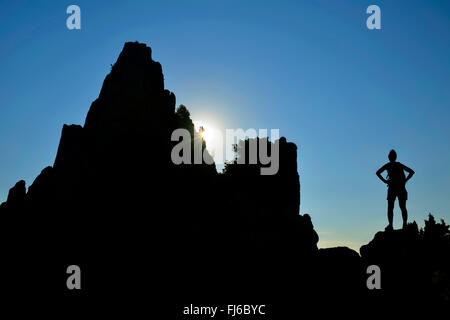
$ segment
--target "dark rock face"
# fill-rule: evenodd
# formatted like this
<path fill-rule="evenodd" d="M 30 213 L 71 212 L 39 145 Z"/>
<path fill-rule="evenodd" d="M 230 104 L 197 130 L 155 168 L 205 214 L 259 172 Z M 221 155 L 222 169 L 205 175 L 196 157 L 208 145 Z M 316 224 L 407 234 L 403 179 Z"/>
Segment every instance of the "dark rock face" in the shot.
<path fill-rule="evenodd" d="M 175 111 L 176 95 L 165 89 L 161 64 L 152 60 L 151 49 L 144 44 L 127 42 L 118 59 L 105 79 L 99 96 L 91 105 L 84 125 L 64 125 L 54 165 L 43 170 L 26 192 L 24 181 L 19 181 L 10 191 L 7 201 L 0 206 L 1 228 L 1 242 L 6 244 L 3 274 L 7 276 L 3 287 L 16 293 L 37 291 L 39 297 L 57 299 L 78 297 L 82 303 L 95 300 L 121 304 L 145 300 L 158 308 L 176 311 L 180 305 L 210 299 L 212 303 L 271 303 L 271 314 L 299 314 L 298 301 L 302 302 L 302 308 L 320 303 L 362 302 L 365 291 L 360 259 L 357 253 L 347 248 L 317 249 L 318 236 L 308 214 L 300 215 L 300 183 L 297 168 L 297 147 L 283 137 L 275 141 L 263 140 L 269 152 L 277 144 L 280 156 L 279 170 L 275 175 L 262 176 L 259 171 L 264 166 L 260 160 L 255 164 L 236 164 L 251 141 L 241 141 L 236 150 L 236 161 L 226 166 L 225 174 L 217 174 L 214 164 L 174 165 L 170 158 L 172 147 L 171 134 L 175 128 L 187 128 L 194 140 L 201 138 L 194 128 L 188 109 L 182 105 Z M 365 263 L 372 262 L 386 265 L 398 257 L 398 250 L 405 250 L 406 257 L 414 257 L 418 243 L 442 243 L 429 236 L 409 236 L 404 247 L 403 235 L 386 236 L 381 232 L 368 246 L 360 249 Z M 83 271 L 83 289 L 78 293 L 66 289 L 66 267 L 76 263 Z M 37 275 L 31 288 L 27 277 L 29 265 Z M 165 318 L 179 318 L 179 311 Z M 440 266 L 438 272 L 448 276 Z"/>
<path fill-rule="evenodd" d="M 53 167 L 57 170 L 64 172 L 75 172 L 80 173 L 82 168 L 76 166 L 82 163 L 82 159 L 84 140 L 84 131 L 82 126 L 76 125 L 64 125 L 62 131 L 60 142 L 58 149 L 56 158 Z"/>
<path fill-rule="evenodd" d="M 13 233 L 16 240 L 11 253 L 20 252 L 21 259 L 7 271 L 12 274 L 26 272 L 25 266 L 36 260 L 42 261 L 42 286 L 50 293 L 65 285 L 65 266 L 75 262 L 90 275 L 86 291 L 95 296 L 135 290 L 150 283 L 162 293 L 175 291 L 179 297 L 201 297 L 205 289 L 219 297 L 235 287 L 243 293 L 257 292 L 257 288 L 264 288 L 266 294 L 278 284 L 265 274 L 271 270 L 281 276 L 283 271 L 293 270 L 302 263 L 309 270 L 307 261 L 316 255 L 318 238 L 308 215 L 299 215 L 300 187 L 296 161 L 297 147 L 283 138 L 276 142 L 280 144 L 280 170 L 276 175 L 262 177 L 255 173 L 253 165 L 230 166 L 227 173 L 218 176 L 213 165 L 173 165 L 169 155 L 174 144 L 170 137 L 173 130 L 180 127 L 188 130 L 195 140 L 199 138 L 186 107 L 182 106 L 175 110 L 175 95 L 165 89 L 161 65 L 152 60 L 150 47 L 139 43 L 126 43 L 118 59 L 105 79 L 99 97 L 91 104 L 84 126 L 64 125 L 54 165 L 43 170 L 26 193 L 25 182 L 21 181 L 11 191 L 7 201 L 0 209 L 9 230 L 2 235 L 7 238 Z M 28 286 L 19 279 L 14 286 L 19 290 Z M 147 280 L 141 276 L 150 272 L 153 276 Z M 20 208 L 20 214 L 13 214 L 13 208 Z M 210 278 L 217 277 L 213 285 Z M 187 284 L 178 288 L 180 282 Z"/>
<path fill-rule="evenodd" d="M 318 236 L 313 227 L 310 216 L 306 214 L 302 216 L 299 212 L 300 202 L 300 189 L 299 176 L 297 170 L 297 147 L 283 137 L 272 143 L 265 138 L 247 139 L 236 146 L 236 158 L 233 163 L 227 164 L 223 180 L 229 195 L 229 200 L 231 208 L 239 208 L 233 216 L 233 213 L 228 214 L 228 218 L 232 218 L 229 229 L 234 229 L 240 233 L 235 238 L 248 237 L 251 233 L 254 246 L 266 252 L 279 252 L 286 250 L 286 256 L 301 255 L 312 257 L 317 253 Z M 250 146 L 253 142 L 259 155 L 260 143 L 265 144 L 270 154 L 276 142 L 279 149 L 279 171 L 274 175 L 261 175 L 261 168 L 269 165 L 262 165 L 259 158 L 256 164 L 243 165 L 238 163 L 245 157 L 245 163 L 249 163 Z M 241 230 L 230 227 L 237 224 Z"/>
<path fill-rule="evenodd" d="M 319 249 L 318 260 L 318 268 L 322 276 L 320 279 L 320 286 L 329 288 L 322 293 L 325 300 L 360 301 L 361 297 L 360 296 L 365 290 L 362 274 L 362 269 L 360 256 L 357 252 L 346 247 L 336 247 L 332 248 Z M 351 290 L 347 290 L 343 288 L 351 288 Z"/>
<path fill-rule="evenodd" d="M 24 180 L 20 180 L 9 191 L 7 201 L 4 203 L 2 205 L 3 210 L 7 210 L 16 211 L 22 209 L 25 201 L 26 191 L 26 184 Z"/>
<path fill-rule="evenodd" d="M 419 230 L 416 222 L 411 223 L 403 230 L 378 232 L 370 243 L 361 247 L 360 251 L 363 265 L 378 265 L 382 271 L 381 282 L 385 293 L 382 297 L 373 292 L 371 298 L 376 299 L 380 304 L 384 304 L 393 299 L 401 303 L 414 304 L 436 308 L 448 305 L 450 297 L 450 235 L 449 226 L 442 222 L 437 224 L 431 214 L 423 229 Z"/>

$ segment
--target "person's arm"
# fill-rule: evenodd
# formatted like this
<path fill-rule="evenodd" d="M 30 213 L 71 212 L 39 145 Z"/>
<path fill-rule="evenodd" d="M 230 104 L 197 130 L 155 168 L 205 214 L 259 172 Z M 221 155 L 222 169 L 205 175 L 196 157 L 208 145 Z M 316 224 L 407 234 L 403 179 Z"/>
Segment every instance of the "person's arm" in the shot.
<path fill-rule="evenodd" d="M 386 166 L 388 165 L 385 165 L 381 167 L 376 173 L 376 174 L 380 180 L 387 184 L 388 184 L 388 181 L 380 174 L 382 173 L 386 170 Z"/>
<path fill-rule="evenodd" d="M 408 172 L 408 176 L 406 178 L 405 183 L 415 174 L 414 170 L 413 170 L 410 168 L 402 164 L 403 170 L 407 172 Z"/>

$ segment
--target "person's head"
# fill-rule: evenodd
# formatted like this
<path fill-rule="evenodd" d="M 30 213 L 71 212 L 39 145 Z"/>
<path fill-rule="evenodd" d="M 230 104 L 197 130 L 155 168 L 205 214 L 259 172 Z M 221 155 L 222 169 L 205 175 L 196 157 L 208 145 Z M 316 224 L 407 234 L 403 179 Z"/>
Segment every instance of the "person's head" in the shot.
<path fill-rule="evenodd" d="M 390 162 L 395 162 L 397 158 L 397 154 L 395 150 L 393 149 L 391 150 L 390 151 L 388 155 L 388 158 Z"/>

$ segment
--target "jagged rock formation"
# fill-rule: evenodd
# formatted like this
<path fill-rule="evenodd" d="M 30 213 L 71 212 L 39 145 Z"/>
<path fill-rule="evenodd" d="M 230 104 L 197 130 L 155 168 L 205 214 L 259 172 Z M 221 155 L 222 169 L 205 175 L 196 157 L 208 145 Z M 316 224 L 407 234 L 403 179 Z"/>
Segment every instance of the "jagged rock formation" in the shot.
<path fill-rule="evenodd" d="M 17 211 L 23 208 L 24 200 L 25 202 L 26 192 L 26 184 L 24 180 L 20 180 L 9 191 L 8 197 L 6 202 L 5 202 L 0 205 L 0 209 L 6 211 L 6 210 L 11 211 Z"/>
<path fill-rule="evenodd" d="M 251 141 L 241 142 L 236 149 L 236 161 L 227 165 L 224 175 L 217 174 L 214 164 L 174 165 L 170 158 L 172 147 L 171 134 L 175 128 L 187 128 L 194 140 L 199 138 L 186 107 L 182 105 L 177 109 L 175 95 L 164 88 L 164 80 L 161 65 L 151 58 L 151 49 L 144 44 L 128 42 L 105 80 L 99 96 L 91 105 L 84 125 L 64 125 L 54 165 L 44 168 L 26 192 L 25 181 L 19 181 L 10 191 L 7 201 L 0 206 L 1 242 L 5 244 L 4 287 L 16 293 L 38 291 L 40 296 L 54 299 L 80 297 L 89 300 L 108 300 L 108 304 L 147 299 L 149 292 L 157 294 L 150 301 L 159 308 L 173 302 L 174 313 L 181 303 L 190 303 L 210 298 L 212 303 L 270 303 L 271 314 L 302 313 L 297 304 L 302 301 L 302 308 L 323 302 L 363 303 L 365 289 L 362 262 L 389 260 L 396 254 L 385 256 L 386 241 L 400 244 L 401 240 L 378 238 L 361 250 L 364 260 L 355 252 L 347 248 L 317 249 L 318 238 L 309 215 L 299 215 L 300 185 L 297 169 L 297 146 L 283 138 L 273 142 L 264 141 L 269 151 L 277 144 L 280 151 L 280 166 L 277 175 L 260 176 L 261 163 L 240 165 L 237 161 Z M 66 290 L 66 267 L 72 264 L 80 265 L 85 280 L 81 293 Z M 26 276 L 31 265 L 37 275 L 31 288 Z M 176 313 L 164 318 L 179 318 Z"/>
<path fill-rule="evenodd" d="M 382 286 L 386 295 L 372 294 L 371 298 L 381 304 L 394 299 L 400 303 L 421 305 L 431 307 L 449 306 L 450 298 L 450 235 L 449 226 L 443 221 L 436 223 L 433 216 L 429 214 L 429 219 L 425 221 L 425 227 L 419 230 L 416 222 L 411 223 L 403 230 L 378 232 L 370 243 L 361 247 L 360 251 L 363 265 L 378 265 L 382 271 Z"/>
<path fill-rule="evenodd" d="M 199 138 L 186 108 L 182 106 L 175 110 L 175 95 L 164 88 L 164 79 L 160 63 L 152 60 L 150 47 L 139 43 L 126 43 L 118 59 L 105 79 L 99 96 L 91 105 L 84 125 L 64 125 L 54 165 L 44 169 L 25 193 L 25 182 L 21 181 L 11 190 L 7 202 L 0 208 L 0 214 L 7 228 L 3 233 L 4 239 L 16 239 L 8 254 L 20 258 L 6 268 L 9 274 L 25 274 L 27 265 L 36 260 L 43 261 L 41 271 L 46 281 L 40 284 L 51 292 L 65 283 L 64 266 L 75 263 L 88 270 L 89 280 L 86 290 L 92 294 L 109 292 L 112 288 L 132 290 L 151 281 L 158 288 L 159 278 L 142 279 L 143 273 L 164 274 L 171 277 L 170 281 L 161 282 L 162 290 L 169 291 L 178 280 L 191 285 L 176 290 L 181 296 L 190 292 L 192 287 L 209 288 L 218 295 L 245 280 L 256 285 L 268 270 L 294 269 L 302 259 L 308 259 L 317 253 L 317 237 L 309 216 L 299 216 L 300 188 L 296 160 L 296 146 L 283 138 L 276 142 L 280 144 L 280 172 L 272 177 L 255 175 L 251 165 L 241 165 L 237 171 L 231 164 L 226 174 L 218 175 L 213 165 L 174 165 L 169 158 L 174 143 L 170 137 L 173 130 L 181 127 L 190 131 L 194 140 Z M 214 274 L 225 271 L 212 288 L 210 278 Z M 15 281 L 15 288 L 27 288 L 26 280 Z M 105 266 L 113 266 L 113 270 L 105 270 Z M 117 269 L 123 275 L 117 278 Z M 111 284 L 111 278 L 117 279 Z"/>

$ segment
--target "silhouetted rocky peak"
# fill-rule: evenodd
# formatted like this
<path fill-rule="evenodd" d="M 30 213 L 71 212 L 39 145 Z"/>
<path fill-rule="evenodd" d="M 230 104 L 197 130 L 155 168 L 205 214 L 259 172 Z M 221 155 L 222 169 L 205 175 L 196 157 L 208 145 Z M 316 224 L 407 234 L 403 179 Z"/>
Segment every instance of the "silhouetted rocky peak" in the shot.
<path fill-rule="evenodd" d="M 56 158 L 53 167 L 58 170 L 61 169 L 66 170 L 70 170 L 72 166 L 80 162 L 80 156 L 83 152 L 84 134 L 83 128 L 79 125 L 68 125 L 64 124 L 62 131 L 59 145 Z"/>
<path fill-rule="evenodd" d="M 127 42 L 112 69 L 105 79 L 98 99 L 93 103 L 88 113 L 84 127 L 92 135 L 107 136 L 106 139 L 111 136 L 135 134 L 149 137 L 153 135 L 162 137 L 161 132 L 165 133 L 170 126 L 175 108 L 175 95 L 164 88 L 164 79 L 161 66 L 158 62 L 153 61 L 151 55 L 151 49 L 144 44 L 133 42 Z"/>
<path fill-rule="evenodd" d="M 385 259 L 388 255 L 392 259 L 402 259 L 404 255 L 409 255 L 414 252 L 418 252 L 419 233 L 417 223 L 414 222 L 407 225 L 405 229 L 386 231 L 380 231 L 376 233 L 373 239 L 368 244 L 361 247 L 360 252 L 362 256 L 372 259 L 384 257 Z"/>
<path fill-rule="evenodd" d="M 24 180 L 20 180 L 10 189 L 8 194 L 7 201 L 3 203 L 0 205 L 0 209 L 4 209 L 15 210 L 22 209 L 23 207 L 26 195 L 26 184 Z"/>
<path fill-rule="evenodd" d="M 156 92 L 164 91 L 164 79 L 160 63 L 153 61 L 151 54 L 151 48 L 143 44 L 136 42 L 126 42 L 116 62 L 113 66 L 111 72 L 106 78 L 99 97 L 105 97 L 109 96 L 114 97 L 124 93 L 135 94 L 142 94 L 145 92 L 149 94 Z"/>
<path fill-rule="evenodd" d="M 150 65 L 155 63 L 152 58 L 152 51 L 150 47 L 143 43 L 135 42 L 126 42 L 124 46 L 122 51 L 113 67 L 115 71 L 122 69 L 123 70 L 140 70 L 142 71 Z"/>
<path fill-rule="evenodd" d="M 14 187 L 10 189 L 8 196 L 7 201 L 12 204 L 21 202 L 24 198 L 26 193 L 26 184 L 24 180 L 21 180 L 16 183 Z"/>
<path fill-rule="evenodd" d="M 405 229 L 378 232 L 370 242 L 360 248 L 361 257 L 364 265 L 376 265 L 380 267 L 382 274 L 382 286 L 389 294 L 386 300 L 398 298 L 400 294 L 402 299 L 411 303 L 442 305 L 447 304 L 450 298 L 450 235 L 449 226 L 443 221 L 436 223 L 433 216 L 429 214 L 429 219 L 425 221 L 425 227 L 420 229 L 416 222 L 409 223 Z"/>

